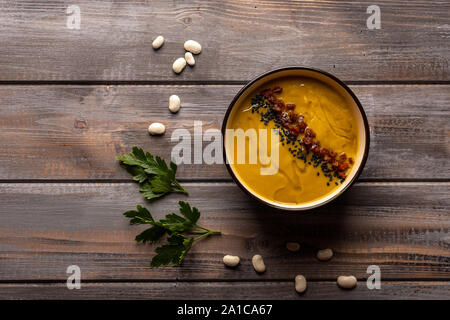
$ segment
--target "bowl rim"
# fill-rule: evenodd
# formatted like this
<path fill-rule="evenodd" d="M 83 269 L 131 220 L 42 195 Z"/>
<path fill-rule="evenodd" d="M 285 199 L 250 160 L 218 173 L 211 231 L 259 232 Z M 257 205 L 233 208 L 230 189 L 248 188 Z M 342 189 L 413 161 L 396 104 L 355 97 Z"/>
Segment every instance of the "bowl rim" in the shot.
<path fill-rule="evenodd" d="M 370 146 L 370 134 L 369 125 L 366 114 L 359 100 L 352 90 L 341 80 L 332 74 L 317 68 L 300 66 L 287 66 L 268 71 L 257 76 L 242 87 L 234 97 L 228 107 L 223 119 L 221 132 L 222 134 L 223 156 L 226 167 L 234 182 L 246 193 L 259 202 L 271 207 L 288 212 L 304 212 L 325 205 L 338 198 L 352 186 L 359 177 L 364 167 L 368 157 Z M 244 185 L 237 177 L 227 160 L 225 141 L 225 135 L 227 123 L 230 115 L 238 99 L 256 82 L 272 74 L 284 71 L 289 71 L 292 70 L 301 70 L 315 72 L 323 75 L 333 80 L 350 94 L 351 97 L 357 105 L 362 117 L 365 131 L 365 150 L 359 167 L 356 173 L 350 182 L 345 185 L 342 190 L 333 197 L 327 200 L 305 208 L 290 208 L 286 206 L 278 205 L 274 202 L 265 201 L 264 199 L 257 196 L 249 190 Z"/>

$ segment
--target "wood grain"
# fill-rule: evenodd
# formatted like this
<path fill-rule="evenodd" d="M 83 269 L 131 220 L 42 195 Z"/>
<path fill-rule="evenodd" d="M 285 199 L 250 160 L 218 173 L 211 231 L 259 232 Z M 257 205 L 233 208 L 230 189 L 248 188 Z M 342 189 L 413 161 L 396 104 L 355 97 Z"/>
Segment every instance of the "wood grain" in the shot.
<path fill-rule="evenodd" d="M 240 86 L 209 85 L 205 86 L 163 85 L 159 86 L 82 86 L 48 85 L 42 86 L 0 86 L 0 130 L 2 139 L 0 145 L 0 180 L 37 179 L 116 180 L 130 179 L 128 175 L 119 165 L 115 157 L 131 150 L 132 146 L 137 145 L 169 159 L 172 148 L 179 142 L 171 142 L 173 130 L 184 128 L 193 133 L 194 120 L 202 121 L 204 131 L 208 129 L 220 129 L 224 113 Z M 369 119 L 371 135 L 371 147 L 368 161 L 362 175 L 362 179 L 371 180 L 396 179 L 400 180 L 421 179 L 448 180 L 450 176 L 449 157 L 450 85 L 354 85 L 353 89 L 363 104 Z M 179 167 L 179 178 L 192 180 L 231 179 L 223 164 L 204 165 L 184 164 Z M 148 123 L 156 121 L 166 123 L 167 131 L 163 137 L 150 137 L 147 132 Z M 168 97 L 172 94 L 178 94 L 182 100 L 182 110 L 173 116 L 168 110 Z M 204 147 L 211 142 L 203 142 Z"/>
<path fill-rule="evenodd" d="M 84 280 L 218 280 L 290 280 L 300 272 L 311 280 L 335 280 L 338 275 L 353 274 L 361 280 L 368 278 L 366 270 L 369 265 L 379 265 L 384 280 L 448 280 L 450 269 L 450 201 L 449 197 L 450 183 L 359 183 L 334 203 L 307 213 L 283 213 L 265 207 L 250 199 L 234 183 L 184 183 L 190 193 L 188 201 L 202 212 L 201 225 L 222 231 L 223 235 L 211 237 L 195 245 L 181 268 L 150 269 L 149 262 L 155 246 L 135 244 L 134 237 L 141 230 L 141 226 L 130 226 L 121 213 L 132 208 L 143 200 L 137 191 L 137 186 L 129 183 L 8 183 L 0 185 L 0 281 L 66 280 L 66 267 L 74 264 L 80 266 Z M 180 195 L 172 195 L 150 205 L 146 204 L 157 219 L 176 210 Z M 251 257 L 258 252 L 263 256 L 268 269 L 264 275 L 257 275 L 251 265 Z M 241 256 L 241 265 L 235 270 L 226 268 L 221 261 L 224 254 L 232 254 Z M 314 258 L 317 249 L 331 247 L 335 252 L 333 260 L 321 263 Z M 297 241 L 303 245 L 299 253 L 290 253 L 285 248 L 285 241 Z"/>
<path fill-rule="evenodd" d="M 79 0 L 76 4 L 81 8 L 81 30 L 71 30 L 66 27 L 66 8 L 74 3 L 70 1 L 23 1 L 2 2 L 0 13 L 2 44 L 0 51 L 0 81 L 55 81 L 59 80 L 80 81 L 193 81 L 237 81 L 248 80 L 269 69 L 289 65 L 304 65 L 325 69 L 346 80 L 381 81 L 449 81 L 450 30 L 448 18 L 450 3 L 446 1 L 407 0 L 403 1 L 380 0 L 376 3 L 381 7 L 381 30 L 369 30 L 366 25 L 368 7 L 373 1 L 268 1 L 215 0 L 211 1 L 174 1 L 169 3 L 165 0 L 116 2 L 112 0 L 97 1 Z M 173 73 L 171 67 L 174 60 L 184 54 L 183 42 L 191 38 L 200 41 L 204 49 L 193 68 L 187 68 L 179 77 Z M 151 42 L 159 33 L 166 37 L 165 45 L 155 53 L 151 47 Z"/>
<path fill-rule="evenodd" d="M 411 299 L 424 299 L 443 300 L 450 299 L 450 282 L 419 281 L 415 282 L 404 281 L 400 282 L 383 281 L 381 290 L 368 290 L 364 281 L 359 282 L 356 288 L 352 290 L 342 290 L 333 282 L 308 282 L 308 289 L 304 294 L 300 295 L 295 292 L 293 282 L 276 282 L 272 281 L 258 282 L 213 282 L 162 282 L 140 283 L 81 283 L 81 290 L 68 290 L 65 283 L 61 284 L 0 284 L 0 299 L 40 299 L 62 299 L 66 300 L 77 299 L 101 299 L 138 300 L 142 299 L 149 300 L 171 299 L 190 300 L 253 299 L 281 300 L 338 299 L 355 300 L 368 299 L 372 300 Z"/>

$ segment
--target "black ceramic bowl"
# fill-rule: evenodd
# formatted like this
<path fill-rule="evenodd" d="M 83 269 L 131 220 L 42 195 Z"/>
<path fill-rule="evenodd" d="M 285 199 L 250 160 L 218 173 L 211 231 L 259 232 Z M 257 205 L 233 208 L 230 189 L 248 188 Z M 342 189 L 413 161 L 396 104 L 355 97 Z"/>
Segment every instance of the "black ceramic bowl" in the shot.
<path fill-rule="evenodd" d="M 370 140 L 368 121 L 362 106 L 358 99 L 348 86 L 336 77 L 326 72 L 316 69 L 305 67 L 286 67 L 267 72 L 257 77 L 246 85 L 239 91 L 230 104 L 224 118 L 222 127 L 224 159 L 228 170 L 235 182 L 248 194 L 252 197 L 265 204 L 282 210 L 297 211 L 306 210 L 318 207 L 327 203 L 335 199 L 351 186 L 356 181 L 364 167 L 368 155 Z M 226 131 L 230 117 L 236 110 L 235 106 L 237 106 L 251 93 L 257 88 L 262 86 L 266 83 L 275 79 L 288 76 L 300 76 L 312 78 L 320 81 L 332 87 L 344 97 L 348 105 L 354 108 L 357 119 L 359 140 L 358 154 L 351 169 L 347 174 L 345 181 L 337 189 L 321 198 L 311 202 L 299 204 L 286 204 L 269 200 L 259 195 L 252 190 L 251 186 L 247 186 L 242 182 L 234 171 L 233 167 L 229 164 L 227 150 L 227 136 Z"/>

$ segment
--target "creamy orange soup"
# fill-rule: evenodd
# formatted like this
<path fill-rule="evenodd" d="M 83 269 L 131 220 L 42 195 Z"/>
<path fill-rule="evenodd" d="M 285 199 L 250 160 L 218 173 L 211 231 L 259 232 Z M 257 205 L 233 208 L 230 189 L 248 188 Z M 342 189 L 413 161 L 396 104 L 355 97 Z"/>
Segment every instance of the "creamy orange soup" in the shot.
<path fill-rule="evenodd" d="M 289 138 L 282 134 L 276 136 L 279 147 L 279 167 L 276 174 L 261 175 L 261 168 L 269 166 L 258 159 L 256 164 L 249 163 L 249 140 L 247 136 L 245 145 L 234 143 L 234 159 L 229 159 L 231 167 L 239 179 L 246 187 L 259 196 L 273 202 L 290 205 L 297 205 L 316 201 L 332 193 L 344 183 L 354 164 L 359 147 L 357 117 L 354 110 L 338 92 L 330 86 L 320 81 L 307 77 L 284 77 L 267 83 L 253 91 L 240 105 L 236 105 L 227 123 L 227 129 L 256 129 L 259 135 L 258 129 L 279 130 L 288 132 Z M 238 148 L 245 148 L 246 163 L 237 163 Z M 262 151 L 270 155 L 270 147 L 263 151 L 258 144 L 258 153 Z M 270 91 L 268 97 L 259 93 L 266 89 Z M 259 102 L 271 106 L 254 108 Z M 227 142 L 227 155 L 231 147 Z M 267 97 L 276 103 L 268 101 Z"/>

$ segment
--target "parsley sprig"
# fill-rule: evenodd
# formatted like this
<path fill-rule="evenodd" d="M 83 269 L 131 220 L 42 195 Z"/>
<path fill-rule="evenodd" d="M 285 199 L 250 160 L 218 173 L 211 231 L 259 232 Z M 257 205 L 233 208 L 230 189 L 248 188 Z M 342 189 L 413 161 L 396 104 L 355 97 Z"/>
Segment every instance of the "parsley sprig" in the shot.
<path fill-rule="evenodd" d="M 179 266 L 194 242 L 214 234 L 220 234 L 220 231 L 214 231 L 200 226 L 196 223 L 200 217 L 200 213 L 198 209 L 190 206 L 187 202 L 179 201 L 181 216 L 174 213 L 167 214 L 164 219 L 155 221 L 147 208 L 137 205 L 137 210 L 133 210 L 127 211 L 123 214 L 130 219 L 130 224 L 148 224 L 152 226 L 139 234 L 135 238 L 136 242 L 150 243 L 154 243 L 163 237 L 166 233 L 168 234 L 167 243 L 155 249 L 156 255 L 152 258 L 151 265 L 153 267 L 166 266 L 170 264 L 174 266 Z M 197 235 L 197 237 L 187 237 L 185 234 Z"/>
<path fill-rule="evenodd" d="M 163 196 L 171 192 L 182 193 L 188 195 L 188 193 L 175 178 L 177 166 L 172 160 L 168 166 L 164 160 L 158 156 L 154 157 L 150 152 L 145 152 L 140 147 L 133 147 L 132 152 L 116 158 L 124 164 L 128 172 L 133 176 L 133 180 L 137 181 L 140 185 L 140 191 L 149 201 Z"/>

